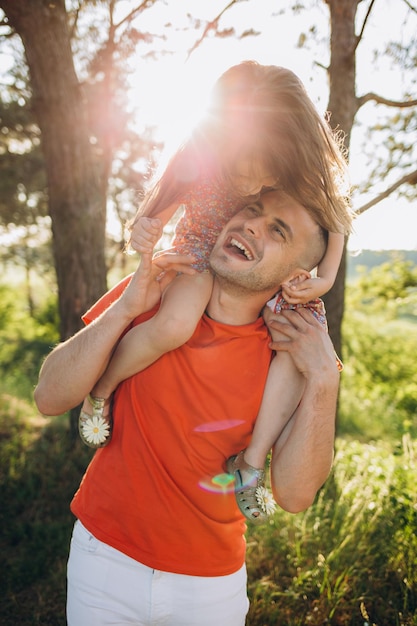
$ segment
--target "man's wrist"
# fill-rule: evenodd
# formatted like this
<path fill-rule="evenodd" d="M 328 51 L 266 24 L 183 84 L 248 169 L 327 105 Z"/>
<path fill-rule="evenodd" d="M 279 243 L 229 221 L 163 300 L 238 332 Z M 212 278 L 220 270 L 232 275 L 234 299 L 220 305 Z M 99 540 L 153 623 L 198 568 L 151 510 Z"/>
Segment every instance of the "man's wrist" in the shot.
<path fill-rule="evenodd" d="M 306 382 L 324 393 L 333 389 L 338 390 L 340 382 L 340 374 L 335 360 L 334 365 L 327 367 L 320 366 L 310 372 L 305 373 Z"/>
<path fill-rule="evenodd" d="M 137 307 L 137 305 L 133 311 L 132 307 L 127 306 L 122 295 L 108 310 L 110 314 L 114 314 L 124 328 L 130 324 L 133 320 L 144 312 L 144 311 Z"/>

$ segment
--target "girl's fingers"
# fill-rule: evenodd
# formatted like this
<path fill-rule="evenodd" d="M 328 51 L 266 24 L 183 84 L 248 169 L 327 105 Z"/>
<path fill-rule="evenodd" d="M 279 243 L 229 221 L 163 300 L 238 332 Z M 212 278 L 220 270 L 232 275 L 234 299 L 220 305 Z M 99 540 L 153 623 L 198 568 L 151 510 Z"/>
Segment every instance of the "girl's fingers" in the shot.
<path fill-rule="evenodd" d="M 130 244 L 133 249 L 139 252 L 147 251 L 155 246 L 162 234 L 162 224 L 160 220 L 143 217 L 141 217 L 133 226 L 131 231 Z"/>

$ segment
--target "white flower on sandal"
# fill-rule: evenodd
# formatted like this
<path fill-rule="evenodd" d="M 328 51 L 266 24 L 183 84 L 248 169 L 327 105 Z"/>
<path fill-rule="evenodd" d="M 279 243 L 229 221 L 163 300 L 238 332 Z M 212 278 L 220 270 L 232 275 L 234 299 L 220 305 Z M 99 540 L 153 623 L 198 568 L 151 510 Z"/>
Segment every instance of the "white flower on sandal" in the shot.
<path fill-rule="evenodd" d="M 255 493 L 256 499 L 258 504 L 261 509 L 266 515 L 270 515 L 274 513 L 276 509 L 276 505 L 272 495 L 270 491 L 264 487 L 261 486 L 256 488 Z"/>
<path fill-rule="evenodd" d="M 82 425 L 82 433 L 87 442 L 96 446 L 100 445 L 108 438 L 110 430 L 109 423 L 104 419 L 93 414 L 90 418 L 85 420 Z"/>

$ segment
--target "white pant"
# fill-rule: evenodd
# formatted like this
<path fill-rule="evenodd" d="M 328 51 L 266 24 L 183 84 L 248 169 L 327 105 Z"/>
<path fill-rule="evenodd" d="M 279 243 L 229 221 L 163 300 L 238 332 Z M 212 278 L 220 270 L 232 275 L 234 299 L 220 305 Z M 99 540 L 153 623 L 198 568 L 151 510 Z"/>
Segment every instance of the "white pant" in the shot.
<path fill-rule="evenodd" d="M 188 576 L 155 570 L 143 565 L 95 538 L 78 520 L 74 527 L 68 564 L 68 585 L 67 612 L 68 626 L 103 626 L 107 625 L 164 626 L 244 626 L 249 604 L 246 589 L 247 578 L 245 566 L 232 575 L 213 577 Z"/>

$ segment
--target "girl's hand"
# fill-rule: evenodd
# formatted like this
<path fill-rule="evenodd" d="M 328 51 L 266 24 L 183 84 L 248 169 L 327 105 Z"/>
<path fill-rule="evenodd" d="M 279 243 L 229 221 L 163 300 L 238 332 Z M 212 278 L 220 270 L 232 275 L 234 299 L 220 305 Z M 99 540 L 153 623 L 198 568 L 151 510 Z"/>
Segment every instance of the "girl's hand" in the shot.
<path fill-rule="evenodd" d="M 321 278 L 313 278 L 309 278 L 297 281 L 292 281 L 282 284 L 282 293 L 286 301 L 291 304 L 304 304 L 321 296 L 327 292 L 330 287 L 325 279 Z"/>
<path fill-rule="evenodd" d="M 125 302 L 129 309 L 135 308 L 133 317 L 151 308 L 159 301 L 166 286 L 174 279 L 178 272 L 191 275 L 197 272 L 190 266 L 196 259 L 191 256 L 177 254 L 174 250 L 165 250 L 157 253 L 152 257 L 153 250 L 162 233 L 162 223 L 160 219 L 156 218 L 140 217 L 132 226 L 130 245 L 135 251 L 140 252 L 141 256 L 139 267 L 133 275 L 130 283 L 124 294 Z"/>
<path fill-rule="evenodd" d="M 162 231 L 163 229 L 161 220 L 157 218 L 139 217 L 132 227 L 130 239 L 130 247 L 137 252 L 143 254 L 152 252 L 157 242 L 162 235 Z"/>

